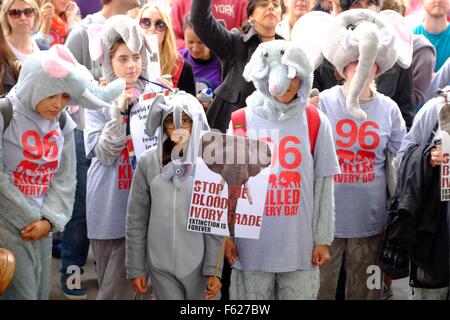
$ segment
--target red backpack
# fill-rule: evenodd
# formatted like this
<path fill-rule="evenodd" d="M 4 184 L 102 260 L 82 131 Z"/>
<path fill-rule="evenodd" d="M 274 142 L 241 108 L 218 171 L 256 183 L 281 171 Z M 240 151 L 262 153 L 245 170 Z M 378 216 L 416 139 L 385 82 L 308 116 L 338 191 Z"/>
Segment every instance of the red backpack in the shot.
<path fill-rule="evenodd" d="M 320 116 L 318 111 L 316 107 L 312 105 L 308 105 L 306 108 L 310 145 L 311 147 L 311 154 L 314 155 L 315 145 L 317 138 L 318 133 L 320 126 Z M 240 136 L 246 136 L 246 130 L 247 132 L 246 123 L 245 108 L 241 108 L 233 112 L 231 116 L 232 123 L 233 129 L 234 134 Z"/>

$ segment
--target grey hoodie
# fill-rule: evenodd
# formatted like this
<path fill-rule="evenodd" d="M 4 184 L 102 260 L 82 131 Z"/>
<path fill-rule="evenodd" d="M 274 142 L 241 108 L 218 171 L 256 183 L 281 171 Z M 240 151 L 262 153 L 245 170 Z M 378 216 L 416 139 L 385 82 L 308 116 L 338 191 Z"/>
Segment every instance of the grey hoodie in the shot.
<path fill-rule="evenodd" d="M 153 135 L 159 127 L 158 147 L 147 150 L 139 160 L 134 176 L 128 204 L 126 231 L 126 261 L 127 277 L 131 279 L 146 274 L 149 265 L 180 279 L 189 275 L 201 265 L 203 276 L 214 275 L 223 237 L 187 231 L 187 219 L 190 203 L 193 181 L 193 164 L 197 154 L 200 132 L 209 128 L 203 109 L 194 96 L 181 91 L 171 96 L 165 97 L 161 96 L 156 99 L 152 106 L 147 122 L 147 131 L 149 135 Z M 168 138 L 163 129 L 163 121 L 170 113 L 174 113 L 174 123 L 179 127 L 182 112 L 188 114 L 193 121 L 191 137 L 187 150 L 182 158 L 174 159 L 163 167 L 162 160 L 162 145 Z M 222 263 L 219 267 L 219 276 L 221 275 Z"/>

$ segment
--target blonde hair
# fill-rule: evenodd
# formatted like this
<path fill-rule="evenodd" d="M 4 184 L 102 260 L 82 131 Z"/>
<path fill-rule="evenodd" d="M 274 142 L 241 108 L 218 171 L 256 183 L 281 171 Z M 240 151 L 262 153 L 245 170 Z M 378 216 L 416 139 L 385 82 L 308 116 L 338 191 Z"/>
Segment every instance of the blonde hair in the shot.
<path fill-rule="evenodd" d="M 407 8 L 407 4 L 402 0 L 384 0 L 381 7 L 381 10 L 392 10 L 397 12 L 403 16 L 405 16 L 405 15 Z"/>
<path fill-rule="evenodd" d="M 0 11 L 0 22 L 2 25 L 5 35 L 10 35 L 12 31 L 11 27 L 8 21 L 7 15 L 9 10 L 15 1 L 22 1 L 30 5 L 35 10 L 34 23 L 32 27 L 33 30 L 35 30 L 39 27 L 40 23 L 40 10 L 35 0 L 5 0 L 2 4 Z"/>
<path fill-rule="evenodd" d="M 151 4 L 147 4 L 142 7 L 139 13 L 138 18 L 140 20 L 146 10 L 156 9 L 161 16 L 163 21 L 166 23 L 167 27 L 165 36 L 161 46 L 160 58 L 160 62 L 161 74 L 172 74 L 176 72 L 178 59 L 179 59 L 176 46 L 175 35 L 173 30 L 172 23 L 170 17 L 159 5 Z"/>

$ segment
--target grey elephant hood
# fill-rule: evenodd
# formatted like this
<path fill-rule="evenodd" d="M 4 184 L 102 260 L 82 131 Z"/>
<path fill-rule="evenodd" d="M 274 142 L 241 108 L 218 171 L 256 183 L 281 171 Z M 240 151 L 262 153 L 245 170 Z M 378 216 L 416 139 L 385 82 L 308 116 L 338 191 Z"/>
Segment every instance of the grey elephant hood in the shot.
<path fill-rule="evenodd" d="M 150 46 L 144 34 L 137 21 L 126 15 L 115 15 L 110 18 L 102 25 L 92 25 L 88 27 L 89 43 L 89 51 L 93 61 L 100 60 L 102 63 L 102 69 L 105 80 L 109 83 L 117 78 L 113 70 L 111 62 L 109 58 L 112 45 L 119 39 L 123 39 L 128 48 L 133 52 L 140 52 L 142 61 L 142 71 L 141 76 L 149 80 L 149 55 L 151 52 Z M 140 79 L 137 86 L 142 90 L 145 88 L 146 82 Z"/>
<path fill-rule="evenodd" d="M 255 51 L 244 69 L 243 76 L 248 82 L 252 82 L 257 90 L 246 99 L 247 106 L 254 109 L 257 114 L 271 120 L 281 120 L 290 118 L 297 114 L 305 109 L 312 86 L 313 76 L 313 68 L 307 56 L 299 46 L 291 42 L 283 40 L 275 40 L 267 42 L 261 43 Z M 275 96 L 283 95 L 287 90 L 291 82 L 294 77 L 299 77 L 302 81 L 294 100 L 287 104 L 277 101 Z"/>
<path fill-rule="evenodd" d="M 34 110 L 37 104 L 44 99 L 58 94 L 65 93 L 70 94 L 70 105 L 80 105 L 89 109 L 98 109 L 110 106 L 110 103 L 122 93 L 125 88 L 125 82 L 121 79 L 110 83 L 104 87 L 99 87 L 97 83 L 87 69 L 87 68 L 77 62 L 70 51 L 65 46 L 59 45 L 55 45 L 47 51 L 43 51 L 27 57 L 22 66 L 16 86 L 12 90 L 24 106 L 28 107 Z"/>
<path fill-rule="evenodd" d="M 191 134 L 188 148 L 182 159 L 176 159 L 182 162 L 186 162 L 194 164 L 197 158 L 198 154 L 199 141 L 203 131 L 210 130 L 203 107 L 195 97 L 183 91 L 176 91 L 174 94 L 167 96 L 160 95 L 156 97 L 150 109 L 146 124 L 146 131 L 149 136 L 154 136 L 158 129 L 158 145 L 157 143 L 158 155 L 162 164 L 162 151 L 163 143 L 169 138 L 164 132 L 164 128 L 163 124 L 164 120 L 169 114 L 173 113 L 175 125 L 178 129 L 181 125 L 181 119 L 182 113 L 186 113 L 193 121 Z"/>
<path fill-rule="evenodd" d="M 350 85 L 346 103 L 348 112 L 355 117 L 362 120 L 368 117 L 360 107 L 359 102 L 360 96 L 370 75 L 373 65 L 378 65 L 377 77 L 390 69 L 397 63 L 404 68 L 408 68 L 412 60 L 412 32 L 408 29 L 403 17 L 392 10 L 384 10 L 379 13 L 366 9 L 353 9 L 340 13 L 337 17 L 321 12 L 310 12 L 301 17 L 295 24 L 292 30 L 292 41 L 302 46 L 316 68 L 321 63 L 324 57 L 333 64 L 342 77 L 346 78 L 344 70 L 349 63 L 358 61 L 357 68 Z"/>

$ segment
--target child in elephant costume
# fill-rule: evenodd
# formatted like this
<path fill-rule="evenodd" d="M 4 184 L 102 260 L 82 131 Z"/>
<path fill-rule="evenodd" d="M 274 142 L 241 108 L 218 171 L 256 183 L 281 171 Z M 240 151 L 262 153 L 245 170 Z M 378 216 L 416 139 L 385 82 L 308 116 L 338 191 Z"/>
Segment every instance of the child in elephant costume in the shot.
<path fill-rule="evenodd" d="M 246 128 L 247 138 L 265 140 L 271 145 L 272 161 L 265 208 L 259 240 L 236 238 L 227 240 L 225 256 L 233 268 L 230 283 L 230 299 L 316 299 L 319 288 L 319 268 L 330 259 L 328 251 L 333 239 L 334 223 L 333 176 L 340 172 L 334 149 L 331 127 L 325 115 L 314 107 L 307 106 L 312 84 L 313 67 L 302 49 L 293 43 L 282 40 L 276 40 L 260 44 L 246 66 L 243 74 L 245 79 L 253 82 L 257 90 L 246 99 L 247 107 L 233 114 L 228 133 L 237 133 L 236 113 L 244 112 L 245 122 L 239 126 Z M 312 135 L 310 125 L 318 129 Z"/>
<path fill-rule="evenodd" d="M 158 147 L 147 150 L 139 160 L 134 176 L 128 204 L 126 231 L 126 259 L 127 277 L 132 280 L 133 287 L 138 294 L 146 292 L 148 274 L 157 298 L 164 300 L 168 299 L 173 300 L 215 298 L 221 286 L 220 279 L 222 265 L 218 265 L 223 237 L 208 234 L 186 231 L 187 222 L 193 185 L 193 164 L 197 157 L 201 130 L 210 130 L 203 108 L 195 97 L 182 91 L 168 97 L 158 96 L 152 104 L 146 126 L 147 134 L 153 136 L 159 128 Z"/>
<path fill-rule="evenodd" d="M 49 51 L 31 56 L 25 60 L 16 85 L 10 92 L 5 100 L 1 99 L 2 107 L 0 135 L 0 246 L 9 250 L 14 254 L 16 261 L 16 272 L 9 287 L 0 299 L 48 299 L 50 290 L 51 258 L 51 241 L 50 230 L 62 231 L 70 218 L 74 201 L 75 187 L 75 161 L 74 129 L 76 125 L 63 109 L 68 104 L 89 106 L 93 108 L 109 107 L 109 103 L 123 91 L 125 86 L 123 81 L 116 81 L 103 88 L 99 88 L 86 68 L 78 63 L 68 49 L 60 45 L 55 45 Z"/>
<path fill-rule="evenodd" d="M 103 74 L 107 83 L 123 78 L 127 88 L 113 103 L 114 107 L 85 111 L 86 123 L 84 134 L 85 147 L 87 158 L 92 160 L 87 176 L 86 195 L 86 211 L 88 236 L 96 263 L 96 272 L 99 285 L 97 300 L 129 300 L 134 298 L 134 291 L 126 277 L 125 262 L 125 229 L 127 205 L 133 174 L 134 161 L 129 118 L 131 109 L 145 89 L 146 81 L 149 77 L 149 58 L 150 48 L 145 36 L 137 21 L 125 15 L 115 15 L 107 20 L 101 29 L 89 29 L 91 58 L 102 61 Z"/>
<path fill-rule="evenodd" d="M 412 58 L 412 36 L 406 28 L 400 15 L 393 11 L 385 11 L 379 14 L 367 9 L 354 9 L 342 13 L 336 17 L 322 13 L 310 13 L 302 17 L 294 27 L 293 41 L 303 44 L 311 54 L 311 59 L 319 63 L 323 56 L 334 65 L 345 81 L 343 86 L 338 85 L 320 93 L 319 108 L 326 114 L 332 125 L 336 151 L 342 173 L 335 177 L 336 223 L 335 237 L 331 249 L 332 261 L 322 269 L 319 299 L 334 299 L 343 257 L 345 254 L 346 286 L 346 299 L 380 299 L 380 288 L 369 288 L 367 284 L 369 266 L 376 265 L 381 241 L 380 236 L 384 228 L 387 217 L 386 203 L 388 199 L 390 158 L 393 158 L 399 149 L 407 130 L 398 105 L 388 97 L 376 91 L 373 79 L 388 70 L 397 62 L 404 68 L 408 68 Z M 307 26 L 318 33 L 306 34 L 302 31 Z"/>

